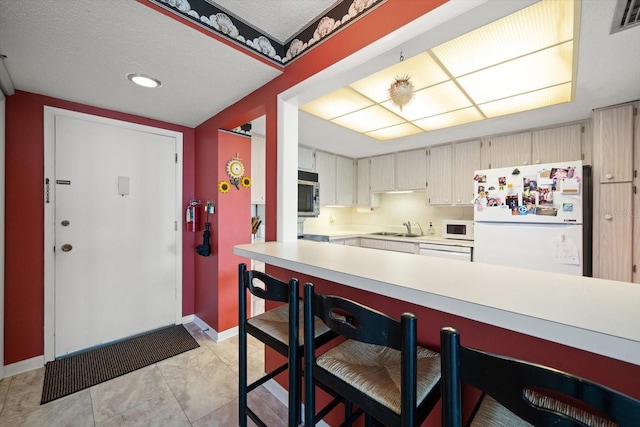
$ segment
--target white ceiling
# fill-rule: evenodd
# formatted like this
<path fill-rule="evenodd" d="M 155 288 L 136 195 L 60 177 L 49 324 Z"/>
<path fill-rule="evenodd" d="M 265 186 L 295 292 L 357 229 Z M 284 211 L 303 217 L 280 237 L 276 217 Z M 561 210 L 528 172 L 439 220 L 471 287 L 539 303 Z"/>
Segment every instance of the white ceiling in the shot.
<path fill-rule="evenodd" d="M 133 0 L 0 0 L 0 53 L 7 56 L 6 63 L 17 89 L 188 126 L 195 127 L 279 75 L 278 70 Z M 640 99 L 640 27 L 609 35 L 615 4 L 614 0 L 583 0 L 576 97 L 572 103 L 382 143 L 301 113 L 299 127 L 300 143 L 353 157 L 359 157 L 528 128 L 546 126 L 587 118 L 593 108 Z M 303 103 L 393 64 L 401 51 L 410 56 L 471 30 L 528 4 L 531 0 L 451 0 L 442 7 L 359 53 L 294 89 L 297 102 Z M 334 4 L 335 0 L 218 0 L 217 4 L 279 40 L 285 41 Z M 134 86 L 125 77 L 130 72 L 139 72 L 159 78 L 164 85 L 154 91 Z"/>

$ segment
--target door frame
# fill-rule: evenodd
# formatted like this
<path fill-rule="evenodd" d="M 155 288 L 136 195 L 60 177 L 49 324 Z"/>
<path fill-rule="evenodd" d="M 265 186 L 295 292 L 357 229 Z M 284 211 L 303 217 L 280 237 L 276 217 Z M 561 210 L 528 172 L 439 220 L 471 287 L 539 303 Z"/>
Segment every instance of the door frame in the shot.
<path fill-rule="evenodd" d="M 179 224 L 182 213 L 183 165 L 183 134 L 179 132 L 83 113 L 52 107 L 44 106 L 44 175 L 45 179 L 43 195 L 44 211 L 44 362 L 55 360 L 55 256 L 53 250 L 55 243 L 55 117 L 62 116 L 132 130 L 152 133 L 175 138 L 177 158 L 175 172 L 175 219 L 176 223 L 175 262 L 175 324 L 182 324 L 182 254 L 183 228 Z M 47 189 L 46 178 L 50 183 Z"/>

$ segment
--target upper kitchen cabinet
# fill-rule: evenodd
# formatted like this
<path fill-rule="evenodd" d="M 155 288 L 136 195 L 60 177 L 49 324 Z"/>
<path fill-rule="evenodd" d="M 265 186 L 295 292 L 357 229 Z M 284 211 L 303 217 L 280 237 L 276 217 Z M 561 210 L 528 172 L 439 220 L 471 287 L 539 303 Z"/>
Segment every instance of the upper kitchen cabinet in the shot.
<path fill-rule="evenodd" d="M 578 124 L 554 128 L 534 131 L 532 133 L 532 155 L 531 157 L 533 164 L 547 163 L 565 161 L 574 161 L 582 159 L 582 143 L 583 125 Z"/>
<path fill-rule="evenodd" d="M 527 165 L 531 163 L 531 156 L 532 136 L 531 132 L 521 133 L 489 138 L 485 139 L 483 144 L 482 163 L 482 169 L 487 169 L 523 165 Z"/>
<path fill-rule="evenodd" d="M 315 171 L 314 156 L 313 149 L 306 147 L 302 146 L 298 146 L 298 169 L 302 170 L 311 171 Z"/>
<path fill-rule="evenodd" d="M 622 106 L 596 110 L 593 113 L 594 168 L 598 170 L 599 183 L 628 182 L 633 179 L 633 137 L 634 115 L 635 108 L 633 104 L 627 104 Z"/>
<path fill-rule="evenodd" d="M 336 193 L 336 156 L 337 155 L 321 151 L 315 151 L 315 169 L 318 174 L 319 190 L 320 201 L 321 205 L 333 205 L 337 204 Z"/>
<path fill-rule="evenodd" d="M 335 205 L 350 206 L 354 204 L 355 181 L 356 173 L 354 161 L 353 159 L 338 155 L 321 151 L 315 151 L 315 169 L 318 174 L 318 178 L 320 189 L 320 201 L 321 205 Z"/>
<path fill-rule="evenodd" d="M 481 141 L 472 141 L 453 144 L 453 199 L 454 205 L 471 205 L 475 195 L 471 184 L 475 171 L 481 169 Z"/>
<path fill-rule="evenodd" d="M 351 206 L 355 204 L 355 186 L 356 172 L 355 161 L 354 159 L 337 155 L 336 158 L 336 205 Z"/>
<path fill-rule="evenodd" d="M 372 192 L 382 192 L 395 190 L 395 154 L 389 154 L 385 155 L 371 157 L 370 168 L 370 186 Z"/>
<path fill-rule="evenodd" d="M 370 168 L 371 160 L 368 158 L 357 159 L 357 169 L 356 204 L 359 206 L 371 206 L 372 204 L 371 188 L 370 183 Z"/>
<path fill-rule="evenodd" d="M 427 186 L 427 149 L 420 149 L 409 151 L 396 153 L 396 182 L 395 189 L 399 191 L 408 190 L 414 190 L 425 189 Z"/>
<path fill-rule="evenodd" d="M 251 138 L 251 200 L 252 204 L 265 204 L 266 159 L 266 149 L 265 138 L 261 135 L 253 134 Z"/>
<path fill-rule="evenodd" d="M 427 197 L 428 204 L 433 205 L 452 205 L 452 184 L 453 172 L 452 144 L 439 146 L 430 148 L 427 151 L 428 164 L 427 169 L 428 178 Z"/>

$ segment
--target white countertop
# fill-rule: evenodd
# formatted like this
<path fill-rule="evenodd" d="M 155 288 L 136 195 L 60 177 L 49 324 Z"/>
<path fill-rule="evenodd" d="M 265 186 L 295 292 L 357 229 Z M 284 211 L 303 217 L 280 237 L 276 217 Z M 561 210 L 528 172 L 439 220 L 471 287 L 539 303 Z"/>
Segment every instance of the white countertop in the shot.
<path fill-rule="evenodd" d="M 342 239 L 355 238 L 369 238 L 383 240 L 403 241 L 417 243 L 425 243 L 438 244 L 452 246 L 473 247 L 473 241 L 453 239 L 448 239 L 438 236 L 428 236 L 406 237 L 398 236 L 378 235 L 368 232 L 345 230 L 341 230 L 337 231 L 331 231 L 319 233 L 311 233 L 309 234 L 327 236 L 330 242 Z"/>
<path fill-rule="evenodd" d="M 640 285 L 636 284 L 483 264 L 420 256 L 388 251 L 299 240 L 291 242 L 272 242 L 238 245 L 233 250 L 237 255 L 360 289 L 559 343 L 635 364 L 640 366 L 640 328 L 638 324 L 640 305 Z"/>

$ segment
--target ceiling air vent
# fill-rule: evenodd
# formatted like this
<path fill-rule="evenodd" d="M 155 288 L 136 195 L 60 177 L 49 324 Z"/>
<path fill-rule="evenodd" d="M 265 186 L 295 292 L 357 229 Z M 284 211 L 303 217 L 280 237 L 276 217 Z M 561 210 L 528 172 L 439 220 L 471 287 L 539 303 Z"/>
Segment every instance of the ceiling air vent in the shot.
<path fill-rule="evenodd" d="M 617 0 L 611 32 L 611 34 L 636 26 L 640 25 L 640 0 Z"/>

